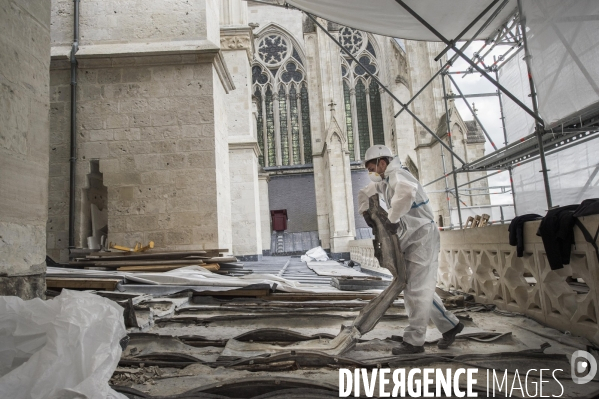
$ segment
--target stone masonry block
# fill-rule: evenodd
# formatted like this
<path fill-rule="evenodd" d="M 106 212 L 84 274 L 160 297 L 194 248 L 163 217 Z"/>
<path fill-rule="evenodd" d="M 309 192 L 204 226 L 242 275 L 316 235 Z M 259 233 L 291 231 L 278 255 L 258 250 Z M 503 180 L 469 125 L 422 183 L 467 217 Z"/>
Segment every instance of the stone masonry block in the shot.
<path fill-rule="evenodd" d="M 80 144 L 79 156 L 84 157 L 89 159 L 108 158 L 110 152 L 107 143 L 103 142 L 85 142 Z"/>
<path fill-rule="evenodd" d="M 176 116 L 174 112 L 156 112 L 151 115 L 152 126 L 167 126 L 176 125 L 177 121 Z"/>
<path fill-rule="evenodd" d="M 100 84 L 107 84 L 120 83 L 122 78 L 122 69 L 117 69 L 110 68 L 108 69 L 101 69 L 97 71 L 97 82 Z"/>
<path fill-rule="evenodd" d="M 192 244 L 192 229 L 177 229 L 177 231 L 167 231 L 166 235 L 165 245 Z"/>
<path fill-rule="evenodd" d="M 121 114 L 110 114 L 106 119 L 106 127 L 110 129 L 119 128 L 127 128 L 129 125 L 129 118 L 127 115 Z"/>
<path fill-rule="evenodd" d="M 135 141 L 141 139 L 141 128 L 127 128 L 125 129 L 113 129 L 113 135 L 115 141 Z"/>
<path fill-rule="evenodd" d="M 129 69 L 124 69 L 122 76 L 122 83 L 131 83 L 146 82 L 150 81 L 152 77 L 152 71 L 148 68 L 133 68 Z"/>

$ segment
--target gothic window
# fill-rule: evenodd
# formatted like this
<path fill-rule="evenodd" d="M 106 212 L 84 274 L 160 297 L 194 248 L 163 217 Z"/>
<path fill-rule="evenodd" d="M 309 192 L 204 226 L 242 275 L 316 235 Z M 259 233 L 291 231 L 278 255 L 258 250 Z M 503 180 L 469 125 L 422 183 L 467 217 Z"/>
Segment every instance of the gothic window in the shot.
<path fill-rule="evenodd" d="M 308 93 L 306 79 L 306 73 L 300 51 L 286 35 L 273 29 L 269 30 L 257 39 L 255 59 L 252 71 L 252 78 L 254 95 L 258 101 L 257 134 L 258 143 L 263 155 L 259 159 L 261 166 L 299 165 L 312 164 L 312 158 Z"/>
<path fill-rule="evenodd" d="M 345 104 L 345 118 L 348 137 L 348 146 L 351 161 L 363 159 L 365 152 L 372 144 L 385 144 L 384 135 L 384 128 L 380 90 L 377 83 L 368 75 L 367 70 L 375 75 L 379 74 L 375 50 L 369 38 L 366 34 L 351 28 L 345 27 L 340 30 L 340 40 L 345 49 L 358 59 L 364 67 L 356 64 L 345 52 L 341 51 L 341 71 Z"/>

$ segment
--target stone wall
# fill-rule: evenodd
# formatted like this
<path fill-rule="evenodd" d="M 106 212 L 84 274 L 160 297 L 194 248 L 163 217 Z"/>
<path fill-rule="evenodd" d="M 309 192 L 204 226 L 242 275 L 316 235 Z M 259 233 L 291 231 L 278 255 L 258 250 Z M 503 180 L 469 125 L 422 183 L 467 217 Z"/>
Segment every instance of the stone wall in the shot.
<path fill-rule="evenodd" d="M 43 275 L 45 271 L 47 202 L 48 198 L 48 140 L 49 122 L 48 111 L 50 47 L 50 2 L 39 0 L 24 1 L 0 0 L 0 7 L 0 295 L 17 295 L 26 299 L 43 296 L 45 285 Z"/>
<path fill-rule="evenodd" d="M 81 46 L 77 54 L 79 65 L 77 120 L 76 234 L 75 246 L 86 246 L 87 227 L 84 215 L 90 212 L 82 198 L 89 185 L 90 161 L 97 160 L 108 192 L 108 240 L 123 245 L 153 240 L 158 248 L 231 248 L 231 222 L 227 117 L 224 108 L 226 92 L 234 88 L 219 46 L 218 5 L 212 0 L 195 2 L 170 1 L 147 4 L 111 1 L 81 3 Z M 53 5 L 52 23 L 51 120 L 51 175 L 48 230 L 57 239 L 47 247 L 51 255 L 65 261 L 68 229 L 68 162 L 70 110 L 68 53 L 63 46 L 71 34 L 72 2 L 55 1 Z"/>

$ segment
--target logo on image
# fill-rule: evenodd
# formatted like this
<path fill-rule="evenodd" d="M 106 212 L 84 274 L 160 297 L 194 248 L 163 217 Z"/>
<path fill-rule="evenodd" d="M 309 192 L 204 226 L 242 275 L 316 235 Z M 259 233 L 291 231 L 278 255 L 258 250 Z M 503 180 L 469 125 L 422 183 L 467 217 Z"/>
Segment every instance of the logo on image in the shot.
<path fill-rule="evenodd" d="M 574 383 L 579 384 L 585 384 L 591 381 L 595 377 L 597 370 L 597 363 L 594 357 L 588 352 L 582 350 L 578 350 L 572 354 L 571 361 L 571 376 Z"/>

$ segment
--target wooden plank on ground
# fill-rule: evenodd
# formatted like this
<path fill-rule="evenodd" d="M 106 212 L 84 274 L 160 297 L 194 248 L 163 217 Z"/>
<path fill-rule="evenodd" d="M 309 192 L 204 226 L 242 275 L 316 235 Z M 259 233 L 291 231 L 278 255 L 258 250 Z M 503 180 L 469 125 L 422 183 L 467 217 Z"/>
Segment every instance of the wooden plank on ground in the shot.
<path fill-rule="evenodd" d="M 141 266 L 164 265 L 177 265 L 181 266 L 202 265 L 205 261 L 199 260 L 188 259 L 190 260 L 142 260 L 104 261 L 90 261 L 70 262 L 70 264 L 80 266 L 95 266 L 112 267 L 116 268 L 124 266 Z"/>
<path fill-rule="evenodd" d="M 229 250 L 227 249 L 205 249 L 206 253 L 206 256 L 217 257 L 221 255 L 222 254 L 229 252 Z"/>
<path fill-rule="evenodd" d="M 114 291 L 118 283 L 123 279 L 77 278 L 62 278 L 46 277 L 46 286 L 49 288 L 84 289 L 106 290 L 110 291 Z"/>
<path fill-rule="evenodd" d="M 242 288 L 225 291 L 208 291 L 194 292 L 192 296 L 215 296 L 238 297 L 257 297 L 264 298 L 268 297 L 270 293 L 270 289 L 267 288 L 263 289 L 249 289 Z"/>
<path fill-rule="evenodd" d="M 145 272 L 164 272 L 173 270 L 186 266 L 176 265 L 148 265 L 146 266 L 125 266 L 117 268 L 118 271 Z M 218 264 L 202 264 L 200 266 L 210 271 L 218 271 L 220 267 Z"/>
<path fill-rule="evenodd" d="M 101 259 L 102 261 L 115 260 L 136 260 L 169 259 L 184 259 L 192 256 L 200 258 L 209 258 L 212 256 L 206 256 L 206 251 L 193 251 L 151 252 L 147 251 L 142 253 L 128 252 L 119 253 L 109 252 L 96 252 L 87 256 L 87 259 Z"/>
<path fill-rule="evenodd" d="M 234 257 L 213 257 L 211 258 L 205 259 L 203 260 L 207 263 L 233 263 L 238 262 L 238 259 Z"/>
<path fill-rule="evenodd" d="M 272 301 L 301 301 L 324 300 L 350 300 L 357 299 L 370 300 L 376 297 L 379 294 L 373 293 L 348 292 L 346 293 L 274 293 L 262 299 Z"/>

